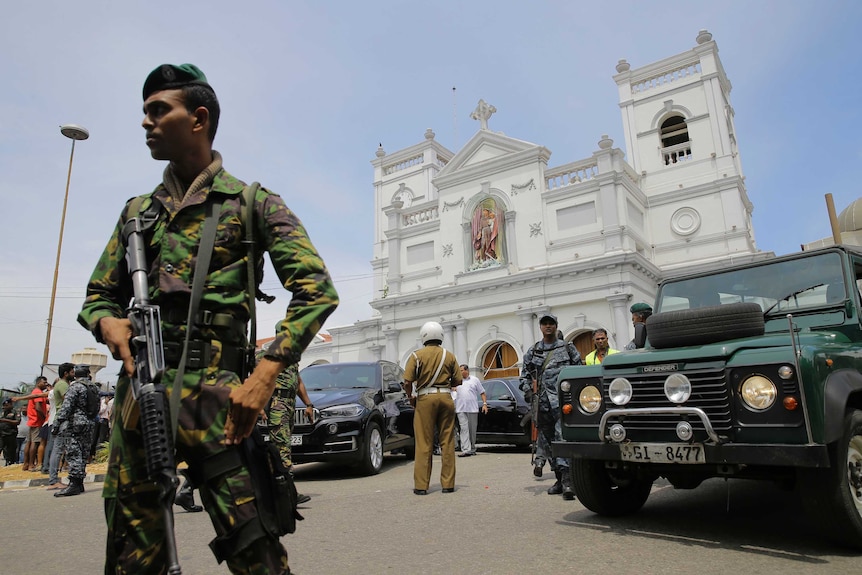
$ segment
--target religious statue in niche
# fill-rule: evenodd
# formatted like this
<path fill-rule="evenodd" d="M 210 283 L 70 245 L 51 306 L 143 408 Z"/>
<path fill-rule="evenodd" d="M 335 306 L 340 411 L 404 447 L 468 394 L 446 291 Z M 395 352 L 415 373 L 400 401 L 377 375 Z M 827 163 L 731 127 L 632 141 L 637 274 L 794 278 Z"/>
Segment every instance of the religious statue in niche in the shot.
<path fill-rule="evenodd" d="M 497 206 L 497 202 L 491 197 L 481 202 L 476 208 L 473 214 L 471 227 L 472 231 L 473 264 L 471 269 L 475 269 L 493 266 L 503 263 L 503 211 Z"/>

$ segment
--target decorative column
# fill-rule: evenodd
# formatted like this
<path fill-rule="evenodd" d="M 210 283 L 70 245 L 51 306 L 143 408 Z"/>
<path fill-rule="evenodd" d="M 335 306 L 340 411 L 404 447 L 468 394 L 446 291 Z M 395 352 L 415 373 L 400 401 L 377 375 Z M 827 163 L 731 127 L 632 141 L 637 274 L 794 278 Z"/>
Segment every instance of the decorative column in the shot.
<path fill-rule="evenodd" d="M 390 207 L 383 208 L 388 220 L 388 228 L 385 232 L 388 242 L 388 247 L 387 252 L 389 268 L 387 278 L 388 295 L 400 294 L 401 276 L 400 269 L 401 257 L 401 228 L 403 201 L 399 200 L 395 200 Z"/>
<path fill-rule="evenodd" d="M 384 359 L 395 363 L 399 363 L 399 358 L 398 339 L 400 331 L 395 329 L 391 329 L 384 332 L 386 342 L 385 345 L 385 355 Z"/>
<path fill-rule="evenodd" d="M 453 334 L 454 328 L 451 322 L 441 322 L 441 326 L 443 327 L 443 339 L 442 346 L 449 351 L 455 353 L 453 345 Z"/>
<path fill-rule="evenodd" d="M 459 364 L 464 363 L 469 365 L 470 362 L 469 353 L 467 345 L 467 338 L 466 327 L 468 323 L 466 319 L 460 318 L 451 322 L 454 328 L 454 333 L 455 341 L 453 350 L 456 355 Z"/>
<path fill-rule="evenodd" d="M 521 321 L 522 335 L 521 348 L 522 353 L 526 353 L 526 350 L 538 340 L 535 335 L 535 327 L 537 324 L 537 314 L 535 310 L 531 309 L 529 310 L 525 310 L 517 311 L 516 314 L 520 317 Z M 543 313 L 547 310 L 544 310 L 539 313 Z"/>
<path fill-rule="evenodd" d="M 631 316 L 628 310 L 628 304 L 632 296 L 629 294 L 614 294 L 606 298 L 611 308 L 611 315 L 613 320 L 614 342 L 609 342 L 614 349 L 621 350 L 632 338 L 633 329 L 631 325 Z"/>
<path fill-rule="evenodd" d="M 515 225 L 516 215 L 517 211 L 511 210 L 504 213 L 505 229 L 506 235 L 505 235 L 507 263 L 517 268 L 518 267 L 517 248 L 515 238 L 517 237 Z"/>

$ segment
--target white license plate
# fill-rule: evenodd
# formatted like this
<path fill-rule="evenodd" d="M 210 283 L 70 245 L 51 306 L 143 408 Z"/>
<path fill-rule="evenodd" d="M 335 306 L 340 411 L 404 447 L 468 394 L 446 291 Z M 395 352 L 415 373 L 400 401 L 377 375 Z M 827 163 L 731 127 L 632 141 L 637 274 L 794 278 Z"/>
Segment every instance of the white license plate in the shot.
<path fill-rule="evenodd" d="M 291 435 L 291 445 L 302 445 L 303 441 L 303 435 Z"/>
<path fill-rule="evenodd" d="M 706 462 L 703 444 L 655 443 L 626 443 L 620 445 L 621 456 L 623 460 L 644 463 L 701 464 Z"/>

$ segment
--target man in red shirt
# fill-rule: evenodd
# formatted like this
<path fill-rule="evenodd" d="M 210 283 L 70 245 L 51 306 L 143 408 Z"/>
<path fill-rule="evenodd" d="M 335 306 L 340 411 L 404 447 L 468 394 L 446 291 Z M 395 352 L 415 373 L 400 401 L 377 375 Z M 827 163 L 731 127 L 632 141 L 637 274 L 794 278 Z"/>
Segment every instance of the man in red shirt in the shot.
<path fill-rule="evenodd" d="M 40 431 L 47 418 L 47 395 L 46 391 L 48 384 L 47 378 L 43 376 L 39 376 L 36 381 L 36 386 L 33 392 L 30 396 L 26 396 L 29 400 L 26 411 L 28 428 L 29 428 L 25 450 L 24 459 L 23 470 L 37 470 L 41 467 L 41 462 L 37 463 L 39 447 L 40 447 Z M 16 398 L 20 400 L 24 398 Z"/>

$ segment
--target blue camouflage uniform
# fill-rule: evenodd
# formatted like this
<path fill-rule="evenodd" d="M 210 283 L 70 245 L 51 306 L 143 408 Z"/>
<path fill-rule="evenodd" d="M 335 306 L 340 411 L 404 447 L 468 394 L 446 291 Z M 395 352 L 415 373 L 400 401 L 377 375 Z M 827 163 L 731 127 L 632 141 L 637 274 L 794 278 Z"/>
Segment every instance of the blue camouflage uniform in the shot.
<path fill-rule="evenodd" d="M 94 422 L 87 416 L 87 406 L 88 392 L 86 386 L 90 381 L 86 379 L 76 379 L 70 384 L 62 405 L 56 416 L 54 424 L 59 428 L 59 435 L 63 440 L 61 445 L 65 448 L 66 458 L 69 468 L 69 478 L 83 480 L 86 474 L 86 459 L 89 452 L 94 426 Z"/>
<path fill-rule="evenodd" d="M 549 459 L 553 464 L 552 469 L 568 470 L 570 463 L 568 459 L 553 457 L 552 441 L 562 441 L 559 406 L 559 399 L 556 388 L 557 377 L 562 369 L 567 366 L 581 364 L 581 357 L 572 343 L 558 340 L 551 343 L 540 340 L 525 353 L 519 387 L 526 394 L 532 391 L 532 379 L 536 374 L 539 399 L 539 415 L 536 424 L 550 450 Z M 545 364 L 548 353 L 553 355 Z"/>

